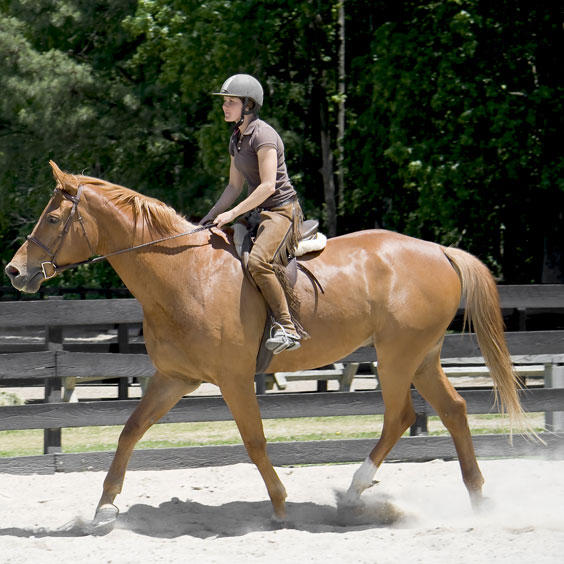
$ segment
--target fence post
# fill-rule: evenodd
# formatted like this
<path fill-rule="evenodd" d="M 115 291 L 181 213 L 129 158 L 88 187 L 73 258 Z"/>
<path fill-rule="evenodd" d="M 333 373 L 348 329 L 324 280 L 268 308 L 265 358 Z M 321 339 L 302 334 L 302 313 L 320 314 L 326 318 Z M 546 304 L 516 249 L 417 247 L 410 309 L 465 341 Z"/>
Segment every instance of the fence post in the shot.
<path fill-rule="evenodd" d="M 564 365 L 560 364 L 547 363 L 545 366 L 544 376 L 545 380 L 544 384 L 545 388 L 564 388 Z M 558 412 L 545 412 L 545 424 L 548 431 L 557 432 L 564 432 L 564 411 L 560 411 Z"/>
<path fill-rule="evenodd" d="M 118 325 L 118 351 L 122 354 L 126 354 L 130 352 L 129 339 L 129 325 L 122 323 Z M 118 399 L 123 400 L 128 399 L 129 384 L 129 380 L 126 376 L 118 379 Z"/>
<path fill-rule="evenodd" d="M 415 423 L 411 426 L 410 431 L 410 436 L 428 435 L 428 416 L 424 413 L 416 413 L 416 419 Z"/>
<path fill-rule="evenodd" d="M 62 447 L 61 428 L 50 428 L 48 429 L 44 429 L 44 445 L 43 454 L 49 454 L 58 453 L 62 452 Z M 61 382 L 60 378 L 45 378 L 45 399 L 46 403 L 56 403 L 61 402 Z"/>
<path fill-rule="evenodd" d="M 266 375 L 263 373 L 257 373 L 254 378 L 255 380 L 256 391 L 256 395 L 262 395 L 266 393 Z"/>
<path fill-rule="evenodd" d="M 56 403 L 61 402 L 62 398 L 61 393 L 62 384 L 61 379 L 58 375 L 57 364 L 57 354 L 55 354 L 55 372 L 58 377 L 45 379 L 45 403 Z M 62 453 L 62 440 L 60 428 L 49 428 L 44 430 L 44 454 Z M 46 345 L 49 351 L 63 351 L 63 328 L 60 326 L 47 326 L 46 331 Z M 53 296 L 46 298 L 50 300 L 58 300 L 63 298 L 58 296 Z"/>
<path fill-rule="evenodd" d="M 426 402 L 414 388 L 412 384 L 412 404 L 416 415 L 416 419 L 414 423 L 410 428 L 410 436 L 428 435 L 428 405 Z"/>

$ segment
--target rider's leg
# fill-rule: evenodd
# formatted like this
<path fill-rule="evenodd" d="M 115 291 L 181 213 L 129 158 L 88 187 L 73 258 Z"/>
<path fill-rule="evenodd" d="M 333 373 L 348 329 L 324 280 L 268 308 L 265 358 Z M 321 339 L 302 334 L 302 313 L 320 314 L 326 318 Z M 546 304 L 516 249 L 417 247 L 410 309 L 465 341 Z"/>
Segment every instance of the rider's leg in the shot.
<path fill-rule="evenodd" d="M 300 338 L 291 317 L 285 292 L 275 272 L 273 263 L 280 262 L 280 253 L 285 252 L 293 226 L 292 217 L 292 210 L 290 206 L 288 211 L 282 208 L 282 212 L 276 211 L 263 211 L 255 242 L 249 256 L 249 270 L 272 312 L 276 322 L 270 345 L 267 340 L 267 346 L 276 353 L 289 348 L 298 348 Z"/>

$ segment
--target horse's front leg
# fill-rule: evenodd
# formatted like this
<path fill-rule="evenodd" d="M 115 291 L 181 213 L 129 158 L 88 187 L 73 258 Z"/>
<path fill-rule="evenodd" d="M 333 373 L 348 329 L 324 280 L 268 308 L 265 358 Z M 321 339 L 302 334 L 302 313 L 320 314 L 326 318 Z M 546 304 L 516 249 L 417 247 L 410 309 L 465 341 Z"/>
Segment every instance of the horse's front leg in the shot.
<path fill-rule="evenodd" d="M 132 452 L 136 444 L 148 429 L 169 411 L 179 400 L 184 395 L 191 392 L 199 386 L 200 382 L 189 382 L 167 376 L 157 371 L 151 380 L 146 392 L 137 407 L 127 421 L 120 435 L 116 452 L 109 471 L 104 482 L 102 495 L 98 504 L 94 521 L 94 526 L 107 525 L 117 519 L 118 509 L 113 503 L 117 495 L 121 492 L 128 463 Z"/>
<path fill-rule="evenodd" d="M 286 491 L 271 463 L 266 450 L 266 440 L 264 434 L 262 420 L 252 378 L 237 381 L 234 376 L 230 381 L 220 386 L 223 397 L 229 407 L 237 425 L 249 457 L 259 471 L 264 481 L 273 506 L 275 518 L 281 520 L 286 519 L 286 508 L 285 503 Z"/>

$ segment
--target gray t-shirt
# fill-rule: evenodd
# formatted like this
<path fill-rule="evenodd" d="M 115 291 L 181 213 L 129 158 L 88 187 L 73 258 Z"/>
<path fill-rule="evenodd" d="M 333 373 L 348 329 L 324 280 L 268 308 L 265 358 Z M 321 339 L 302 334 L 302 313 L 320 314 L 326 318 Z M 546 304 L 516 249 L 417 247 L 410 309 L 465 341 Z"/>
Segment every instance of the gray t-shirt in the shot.
<path fill-rule="evenodd" d="M 266 146 L 275 147 L 277 154 L 276 190 L 273 195 L 266 200 L 261 206 L 267 208 L 277 207 L 283 203 L 287 203 L 296 193 L 289 178 L 285 162 L 284 147 L 282 140 L 274 128 L 257 117 L 250 123 L 242 135 L 235 132 L 231 137 L 229 147 L 229 153 L 233 157 L 236 168 L 242 173 L 246 180 L 249 194 L 253 192 L 261 182 L 257 155 L 259 148 Z"/>

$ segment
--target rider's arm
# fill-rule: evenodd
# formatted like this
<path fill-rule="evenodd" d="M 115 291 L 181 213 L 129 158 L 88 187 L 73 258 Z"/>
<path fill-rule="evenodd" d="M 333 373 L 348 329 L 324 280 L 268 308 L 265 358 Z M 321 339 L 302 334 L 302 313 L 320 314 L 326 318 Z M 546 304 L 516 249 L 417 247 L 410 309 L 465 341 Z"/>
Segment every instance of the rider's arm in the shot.
<path fill-rule="evenodd" d="M 204 224 L 215 219 L 220 214 L 229 208 L 235 201 L 241 193 L 245 180 L 243 175 L 235 166 L 233 157 L 231 157 L 229 176 L 229 182 L 221 196 L 205 217 L 201 220 L 200 224 Z"/>
<path fill-rule="evenodd" d="M 257 151 L 259 171 L 261 182 L 253 192 L 236 206 L 227 212 L 221 213 L 216 216 L 214 222 L 220 228 L 229 223 L 239 216 L 244 214 L 259 206 L 263 203 L 274 193 L 276 185 L 277 163 L 277 157 L 276 148 L 271 146 L 264 146 Z"/>

